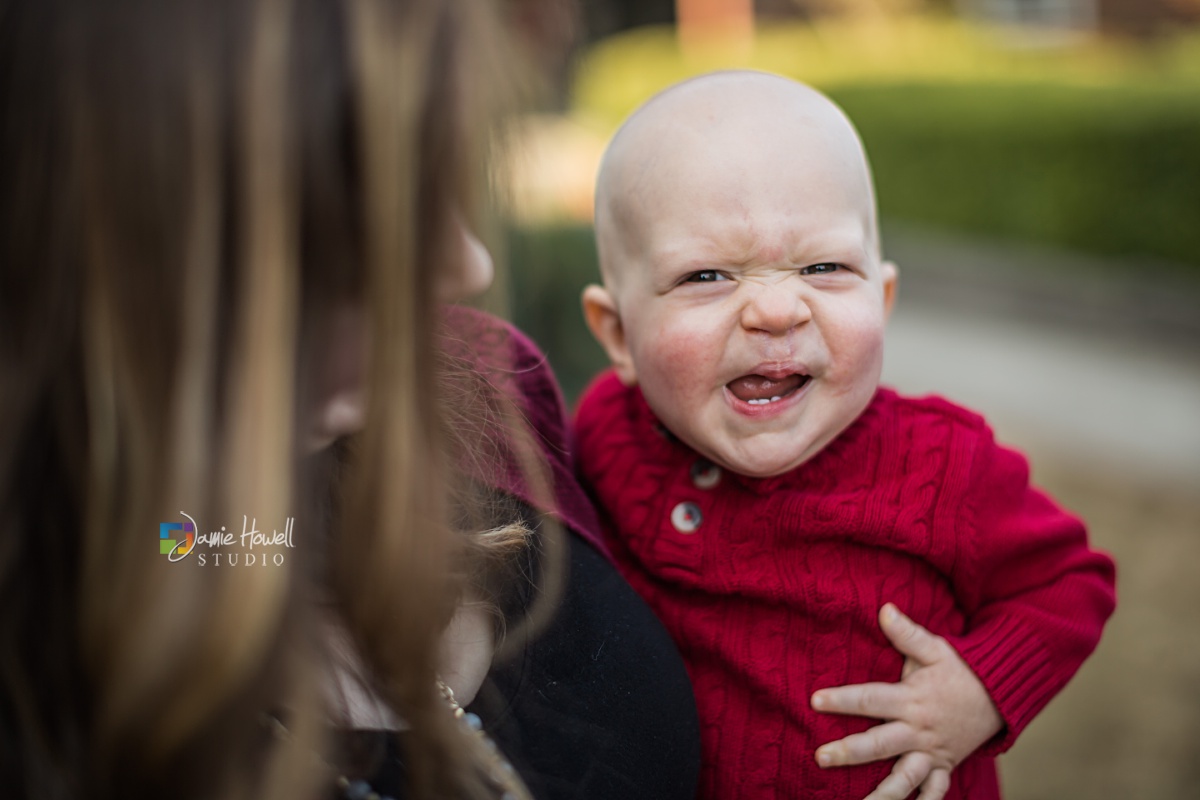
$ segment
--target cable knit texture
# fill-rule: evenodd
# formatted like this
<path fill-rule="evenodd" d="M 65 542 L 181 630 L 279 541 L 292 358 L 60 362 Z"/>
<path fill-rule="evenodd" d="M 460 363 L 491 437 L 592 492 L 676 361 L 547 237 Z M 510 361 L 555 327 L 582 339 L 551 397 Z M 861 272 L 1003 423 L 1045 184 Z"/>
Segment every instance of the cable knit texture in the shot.
<path fill-rule="evenodd" d="M 780 477 L 753 479 L 714 468 L 661 427 L 636 388 L 624 388 L 610 371 L 594 382 L 579 406 L 577 429 L 582 472 L 598 502 L 614 559 L 676 639 L 690 671 L 701 716 L 704 759 L 700 796 L 714 800 L 765 798 L 863 799 L 886 777 L 894 762 L 819 770 L 813 754 L 819 745 L 871 727 L 872 720 L 814 713 L 808 700 L 817 688 L 899 679 L 903 659 L 878 630 L 877 613 L 885 602 L 892 601 L 916 621 L 949 640 L 981 679 L 1007 723 L 1004 731 L 954 770 L 949 798 L 999 798 L 994 755 L 1008 748 L 1023 728 L 1064 685 L 1094 648 L 1115 602 L 1113 562 L 1089 547 L 1083 525 L 1029 485 L 1026 459 L 997 445 L 981 417 L 938 398 L 908 399 L 882 388 L 858 420 L 813 459 Z"/>

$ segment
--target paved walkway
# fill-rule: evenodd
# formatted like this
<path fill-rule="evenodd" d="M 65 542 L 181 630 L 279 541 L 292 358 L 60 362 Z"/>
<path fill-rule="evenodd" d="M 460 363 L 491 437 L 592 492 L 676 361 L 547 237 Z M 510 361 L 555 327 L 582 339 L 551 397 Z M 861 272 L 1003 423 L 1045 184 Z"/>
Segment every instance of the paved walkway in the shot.
<path fill-rule="evenodd" d="M 900 297 L 889 331 L 884 380 L 908 393 L 938 392 L 980 411 L 990 419 L 1001 439 L 1031 452 L 1035 459 L 1050 454 L 1062 460 L 1119 465 L 1141 480 L 1167 483 L 1200 494 L 1200 282 L 1177 281 L 1168 267 L 1087 259 L 1046 249 L 1002 245 L 990 246 L 892 225 L 885 227 L 885 250 L 901 267 Z"/>
<path fill-rule="evenodd" d="M 1171 800 L 1195 796 L 1200 778 L 1200 592 L 1195 565 L 1200 562 L 1200 281 L 1176 283 L 1163 265 L 1094 261 L 1050 250 L 971 242 L 885 225 L 886 249 L 902 270 L 900 299 L 889 335 L 884 377 L 907 392 L 940 392 L 986 413 L 1001 438 L 1030 453 L 1036 481 L 1088 522 L 1092 542 L 1117 560 L 1119 605 L 1095 654 L 1000 762 L 1008 800 Z"/>

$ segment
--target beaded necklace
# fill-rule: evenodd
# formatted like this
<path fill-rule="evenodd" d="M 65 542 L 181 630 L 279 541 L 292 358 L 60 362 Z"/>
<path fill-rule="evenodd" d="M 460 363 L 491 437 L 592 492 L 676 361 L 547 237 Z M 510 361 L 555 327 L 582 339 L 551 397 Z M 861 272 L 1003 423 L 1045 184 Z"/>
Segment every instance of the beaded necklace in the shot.
<path fill-rule="evenodd" d="M 458 703 L 451 688 L 439 678 L 437 685 L 440 695 L 450 708 L 454 716 L 465 728 L 469 735 L 475 737 L 480 744 L 485 755 L 487 776 L 498 793 L 500 800 L 518 800 L 517 796 L 509 787 L 519 783 L 515 770 L 492 739 L 484 732 L 482 721 L 478 715 L 467 711 Z M 352 779 L 344 773 L 339 773 L 334 783 L 344 800 L 397 800 L 391 796 L 378 794 L 368 781 L 361 779 Z M 280 741 L 291 741 L 290 733 L 282 721 L 272 714 L 264 713 L 260 721 Z"/>

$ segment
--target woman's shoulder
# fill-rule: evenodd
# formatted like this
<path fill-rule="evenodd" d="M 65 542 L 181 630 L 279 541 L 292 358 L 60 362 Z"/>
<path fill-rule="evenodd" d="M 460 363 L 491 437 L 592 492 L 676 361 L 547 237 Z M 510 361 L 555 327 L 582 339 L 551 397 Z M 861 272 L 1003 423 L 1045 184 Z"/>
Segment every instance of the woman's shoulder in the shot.
<path fill-rule="evenodd" d="M 465 306 L 446 306 L 443 327 L 443 347 L 448 355 L 486 378 L 491 385 L 518 403 L 534 427 L 544 435 L 565 431 L 565 405 L 552 369 L 544 353 L 530 338 L 510 323 L 491 314 Z"/>
<path fill-rule="evenodd" d="M 554 488 L 549 502 L 530 487 L 520 468 L 492 471 L 487 482 L 540 510 L 556 512 L 565 524 L 599 550 L 605 552 L 594 508 L 575 478 L 573 436 L 567 420 L 564 400 L 550 364 L 541 349 L 513 325 L 492 315 L 468 307 L 452 306 L 447 308 L 443 326 L 443 350 L 470 383 L 464 390 L 488 392 L 494 405 L 511 404 L 518 413 L 509 423 L 527 425 L 535 451 L 548 468 L 548 482 Z M 513 444 L 512 440 L 499 443 L 498 450 L 512 462 Z M 485 430 L 480 435 L 494 438 L 502 436 L 500 431 Z M 505 419 L 501 412 L 496 419 Z"/>

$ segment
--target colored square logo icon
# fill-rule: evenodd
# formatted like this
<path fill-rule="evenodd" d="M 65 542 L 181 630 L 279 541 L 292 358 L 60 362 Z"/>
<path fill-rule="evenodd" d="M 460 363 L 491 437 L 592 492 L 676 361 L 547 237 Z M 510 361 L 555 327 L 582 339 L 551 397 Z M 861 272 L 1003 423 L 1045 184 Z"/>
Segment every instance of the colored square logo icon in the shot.
<path fill-rule="evenodd" d="M 160 554 L 169 556 L 175 554 L 182 556 L 189 553 L 194 543 L 195 537 L 194 525 L 190 522 L 160 522 Z M 184 543 L 180 544 L 176 532 L 183 534 Z"/>

